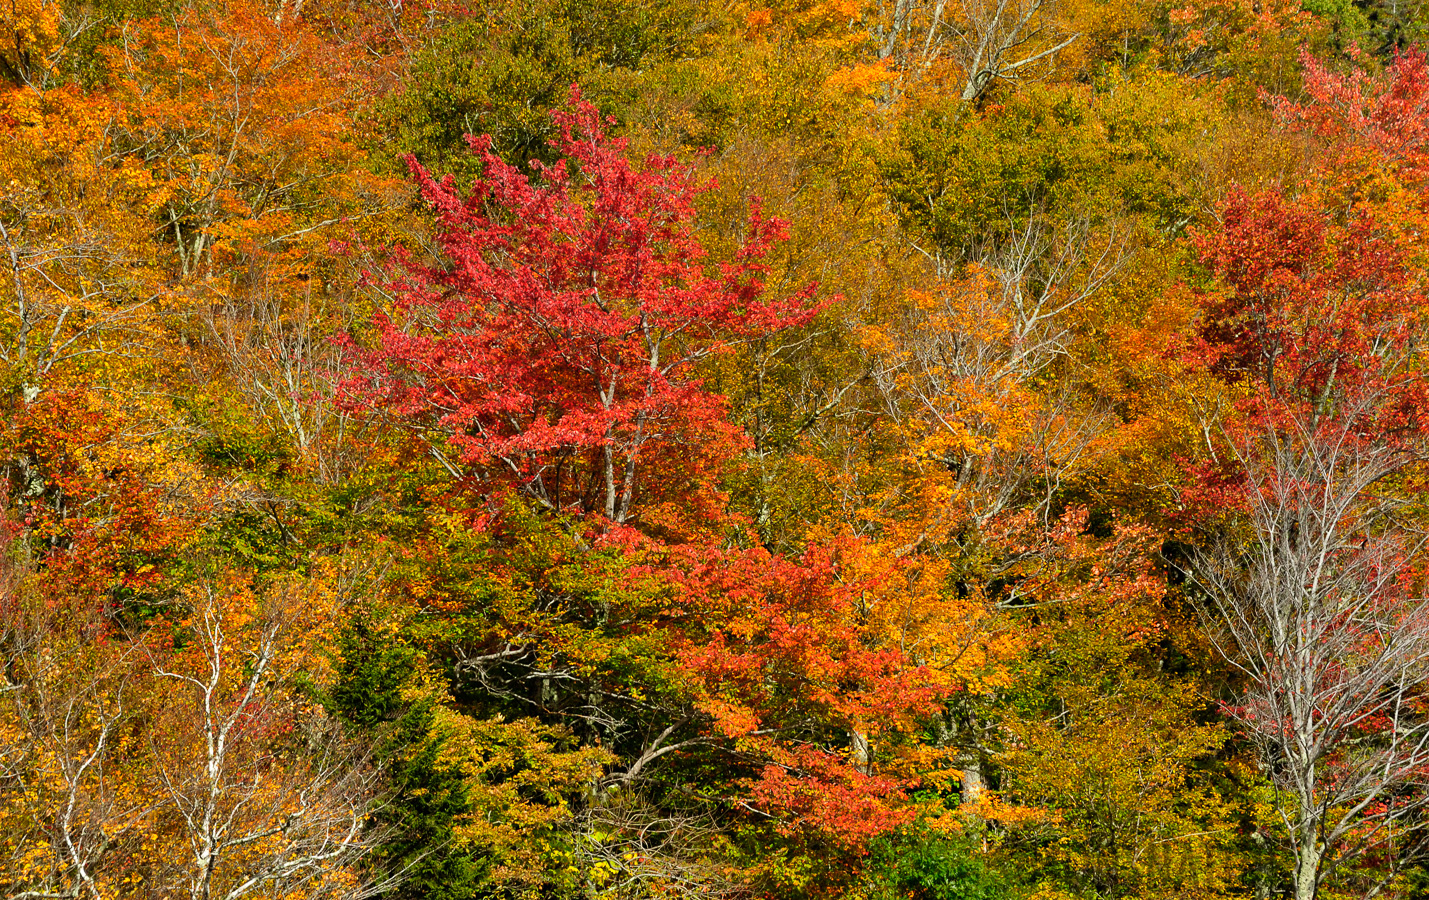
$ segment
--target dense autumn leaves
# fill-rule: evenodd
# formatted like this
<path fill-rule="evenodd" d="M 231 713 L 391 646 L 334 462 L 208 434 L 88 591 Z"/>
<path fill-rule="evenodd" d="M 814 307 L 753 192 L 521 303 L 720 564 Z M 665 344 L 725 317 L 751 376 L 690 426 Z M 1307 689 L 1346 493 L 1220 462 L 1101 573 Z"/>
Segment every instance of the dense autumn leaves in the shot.
<path fill-rule="evenodd" d="M 370 404 L 407 418 L 433 420 L 460 463 L 491 469 L 553 512 L 600 513 L 613 524 L 625 524 L 644 506 L 647 526 L 664 518 L 672 529 L 698 512 L 691 501 L 716 485 L 715 472 L 741 445 L 728 424 L 722 399 L 702 389 L 693 368 L 703 359 L 745 341 L 809 322 L 808 289 L 778 301 L 764 297 L 764 258 L 785 224 L 753 213 L 734 262 L 707 268 L 693 231 L 695 184 L 671 157 L 650 157 L 638 171 L 624 158 L 625 141 L 608 139 L 596 109 L 573 93 L 570 112 L 556 112 L 561 160 L 555 166 L 536 164 L 539 186 L 491 153 L 489 137 L 471 141 L 487 169 L 465 198 L 449 179 L 439 184 L 409 156 L 423 196 L 438 215 L 437 241 L 449 263 L 443 271 L 412 269 L 392 285 L 401 319 L 380 318 L 381 343 L 372 384 L 353 387 Z M 717 498 L 708 499 L 706 517 L 718 516 Z"/>
<path fill-rule="evenodd" d="M 705 3 L 698 0 L 540 0 L 482 5 L 255 0 L 19 3 L 0 10 L 0 891 L 27 900 L 138 898 L 1019 898 L 1419 897 L 1429 879 L 1429 606 L 1424 605 L 1429 87 L 1416 4 L 968 2 Z"/>

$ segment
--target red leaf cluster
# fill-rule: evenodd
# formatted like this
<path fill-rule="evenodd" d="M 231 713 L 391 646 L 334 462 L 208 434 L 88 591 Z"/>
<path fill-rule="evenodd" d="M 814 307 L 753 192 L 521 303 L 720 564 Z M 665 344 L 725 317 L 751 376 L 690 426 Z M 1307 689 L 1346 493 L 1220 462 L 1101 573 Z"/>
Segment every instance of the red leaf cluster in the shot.
<path fill-rule="evenodd" d="M 354 394 L 401 417 L 438 427 L 463 461 L 488 476 L 516 482 L 530 496 L 553 509 L 602 514 L 609 522 L 627 523 L 638 506 L 681 498 L 698 501 L 714 480 L 708 473 L 741 447 L 743 438 L 728 424 L 723 399 L 703 389 L 696 364 L 749 338 L 809 321 L 816 311 L 810 288 L 780 300 L 765 298 L 766 253 L 784 235 L 785 223 L 751 211 L 744 244 L 733 262 L 711 266 L 696 234 L 694 201 L 700 190 L 690 169 L 667 157 L 650 156 L 638 169 L 624 157 L 625 141 L 610 137 L 598 112 L 573 90 L 570 110 L 557 114 L 561 160 L 551 166 L 533 162 L 535 180 L 495 156 L 488 137 L 469 139 L 485 170 L 465 195 L 448 178 L 438 182 L 412 158 L 408 165 L 438 220 L 436 240 L 446 264 L 435 268 L 408 261 L 389 285 L 397 300 L 393 315 L 378 318 L 380 345 L 369 357 L 370 377 L 351 385 Z"/>

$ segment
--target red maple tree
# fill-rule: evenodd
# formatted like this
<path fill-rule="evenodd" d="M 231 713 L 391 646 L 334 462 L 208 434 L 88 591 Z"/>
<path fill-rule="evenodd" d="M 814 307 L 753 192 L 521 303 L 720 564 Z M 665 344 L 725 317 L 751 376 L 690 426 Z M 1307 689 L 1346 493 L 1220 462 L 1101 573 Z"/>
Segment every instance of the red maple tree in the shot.
<path fill-rule="evenodd" d="M 785 233 L 785 224 L 752 208 L 743 245 L 732 262 L 711 265 L 696 233 L 694 202 L 701 189 L 690 168 L 669 157 L 649 156 L 638 168 L 625 157 L 626 142 L 609 136 L 600 114 L 573 89 L 568 110 L 555 112 L 561 159 L 549 166 L 533 161 L 534 180 L 493 154 L 489 136 L 468 138 L 485 171 L 464 195 L 450 177 L 438 182 L 412 157 L 407 162 L 437 220 L 436 242 L 444 261 L 433 267 L 402 257 L 389 284 L 396 308 L 377 319 L 378 347 L 368 355 L 369 372 L 349 387 L 353 395 L 424 427 L 481 478 L 505 480 L 548 509 L 600 515 L 613 524 L 631 523 L 637 506 L 680 508 L 646 517 L 667 522 L 684 514 L 717 510 L 710 471 L 742 446 L 743 438 L 726 419 L 724 398 L 703 389 L 696 364 L 751 337 L 805 323 L 816 313 L 811 286 L 785 299 L 765 298 L 766 253 Z"/>

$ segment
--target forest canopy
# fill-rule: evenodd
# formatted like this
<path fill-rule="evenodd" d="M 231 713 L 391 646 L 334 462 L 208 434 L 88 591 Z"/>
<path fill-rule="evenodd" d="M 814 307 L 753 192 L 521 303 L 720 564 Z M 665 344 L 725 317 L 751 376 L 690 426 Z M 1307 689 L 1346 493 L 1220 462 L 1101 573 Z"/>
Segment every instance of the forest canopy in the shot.
<path fill-rule="evenodd" d="M 15 900 L 1113 900 L 1417 898 L 1429 892 L 1429 269 L 1429 6 L 1408 0 L 293 0 L 3 0 L 0 4 L 0 893 Z"/>

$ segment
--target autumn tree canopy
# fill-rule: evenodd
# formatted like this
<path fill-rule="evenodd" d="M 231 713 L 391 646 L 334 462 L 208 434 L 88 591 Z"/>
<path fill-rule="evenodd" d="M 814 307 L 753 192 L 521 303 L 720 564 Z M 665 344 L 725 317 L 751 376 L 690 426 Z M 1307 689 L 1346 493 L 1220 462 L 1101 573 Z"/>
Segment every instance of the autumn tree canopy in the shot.
<path fill-rule="evenodd" d="M 892 0 L 711 4 L 691 0 L 372 3 L 368 0 L 14 0 L 0 13 L 0 892 L 24 900 L 399 898 L 403 900 L 1108 900 L 1413 898 L 1429 883 L 1429 543 L 1425 540 L 1429 18 L 1417 3 Z"/>

